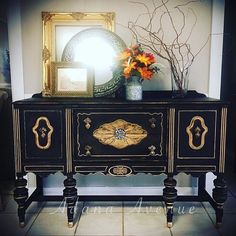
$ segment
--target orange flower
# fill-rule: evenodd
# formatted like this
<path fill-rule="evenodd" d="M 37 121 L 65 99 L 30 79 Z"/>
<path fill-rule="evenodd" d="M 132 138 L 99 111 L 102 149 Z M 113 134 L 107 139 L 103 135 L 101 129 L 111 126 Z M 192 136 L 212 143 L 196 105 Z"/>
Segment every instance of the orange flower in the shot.
<path fill-rule="evenodd" d="M 153 63 L 154 63 L 154 57 L 152 57 L 149 55 L 145 53 L 137 55 L 135 59 L 139 61 L 144 64 L 146 65 L 144 66 L 147 66 Z"/>
<path fill-rule="evenodd" d="M 123 51 L 117 58 L 119 61 L 118 65 L 119 67 L 119 73 L 120 73 L 127 79 L 128 79 L 132 76 L 138 76 L 142 79 L 146 79 L 149 80 L 151 79 L 153 74 L 157 71 L 154 67 L 150 69 L 150 67 L 155 61 L 156 63 L 155 58 L 153 54 L 144 52 L 141 46 L 142 45 L 137 44 L 135 45 L 130 47 L 123 50 Z"/>
<path fill-rule="evenodd" d="M 142 78 L 145 79 L 150 80 L 152 78 L 153 72 L 149 70 L 145 67 L 141 68 L 143 67 L 138 67 L 137 69 L 139 72 Z"/>
<path fill-rule="evenodd" d="M 118 55 L 118 60 L 124 60 L 128 59 L 131 55 L 131 51 L 128 49 L 125 50 L 121 53 Z"/>
<path fill-rule="evenodd" d="M 122 65 L 124 66 L 124 70 L 123 70 L 125 78 L 128 78 L 129 77 L 132 70 L 132 69 L 136 69 L 136 64 L 138 63 L 134 62 L 130 62 L 124 61 L 126 62 Z"/>
<path fill-rule="evenodd" d="M 149 56 L 149 61 L 150 63 L 148 64 L 152 64 L 156 62 L 154 55 L 151 53 L 145 53 L 148 58 Z"/>

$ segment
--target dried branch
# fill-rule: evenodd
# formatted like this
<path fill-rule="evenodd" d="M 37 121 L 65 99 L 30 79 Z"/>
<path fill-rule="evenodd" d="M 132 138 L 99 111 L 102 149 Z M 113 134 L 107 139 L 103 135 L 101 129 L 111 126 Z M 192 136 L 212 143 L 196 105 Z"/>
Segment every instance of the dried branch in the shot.
<path fill-rule="evenodd" d="M 133 1 L 130 3 L 142 5 L 145 9 L 145 13 L 138 15 L 135 21 L 128 23 L 128 27 L 131 32 L 138 43 L 169 63 L 171 71 L 174 77 L 176 84 L 180 90 L 182 89 L 184 77 L 188 74 L 189 69 L 196 57 L 203 49 L 209 41 L 210 35 L 197 52 L 193 53 L 191 47 L 188 43 L 191 37 L 197 22 L 197 16 L 194 11 L 190 6 L 191 3 L 197 2 L 200 0 L 191 0 L 183 4 L 176 5 L 171 10 L 168 4 L 170 0 L 152 0 L 152 5 L 151 9 L 146 3 Z M 185 32 L 187 27 L 186 22 L 186 9 L 187 7 L 187 12 L 192 14 L 194 18 L 194 22 L 191 26 L 190 31 Z M 179 27 L 175 21 L 174 14 L 180 14 L 181 22 Z M 143 25 L 142 18 L 143 15 L 148 16 L 147 25 Z M 173 32 L 172 40 L 166 39 L 168 33 Z M 168 31 L 164 28 L 164 24 L 169 22 L 170 24 Z"/>

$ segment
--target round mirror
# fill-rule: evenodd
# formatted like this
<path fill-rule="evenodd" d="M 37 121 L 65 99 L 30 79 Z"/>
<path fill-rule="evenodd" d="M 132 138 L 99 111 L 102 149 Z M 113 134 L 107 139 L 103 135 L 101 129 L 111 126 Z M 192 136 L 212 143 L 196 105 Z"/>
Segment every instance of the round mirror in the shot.
<path fill-rule="evenodd" d="M 80 62 L 94 68 L 95 83 L 94 88 L 94 97 L 100 97 L 107 96 L 112 94 L 122 85 L 123 81 L 121 76 L 114 74 L 112 69 L 115 64 L 115 59 L 118 54 L 126 48 L 126 44 L 124 42 L 119 36 L 112 32 L 108 30 L 100 28 L 91 28 L 81 31 L 71 38 L 64 48 L 62 56 L 62 61 L 71 62 Z"/>

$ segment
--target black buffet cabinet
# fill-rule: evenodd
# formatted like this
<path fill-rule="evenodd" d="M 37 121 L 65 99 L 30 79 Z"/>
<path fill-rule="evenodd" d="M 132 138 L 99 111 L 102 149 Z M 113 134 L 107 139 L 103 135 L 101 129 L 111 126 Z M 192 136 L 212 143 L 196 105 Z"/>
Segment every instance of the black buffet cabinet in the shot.
<path fill-rule="evenodd" d="M 163 195 L 161 199 L 165 200 L 167 211 L 167 226 L 172 227 L 173 209 L 174 201 L 182 198 L 177 195 L 175 175 L 182 172 L 201 178 L 208 172 L 212 172 L 217 176 L 214 183 L 212 199 L 205 189 L 204 183 L 199 184 L 198 197 L 199 201 L 209 200 L 216 211 L 216 224 L 221 225 L 223 213 L 223 205 L 227 197 L 227 188 L 223 177 L 225 164 L 227 111 L 227 103 L 193 93 L 193 97 L 189 96 L 183 99 L 172 99 L 168 96 L 158 96 L 158 93 L 145 94 L 143 101 L 130 102 L 123 99 L 107 98 L 43 98 L 37 97 L 13 102 L 14 138 L 14 144 L 16 179 L 16 188 L 13 195 L 18 205 L 18 213 L 20 225 L 24 225 L 26 208 L 30 204 L 28 195 L 27 182 L 24 177 L 28 172 L 32 172 L 41 177 L 51 173 L 62 172 L 65 176 L 63 196 L 67 203 L 68 226 L 73 226 L 73 211 L 77 198 L 76 180 L 73 178 L 76 173 L 85 174 L 100 172 L 111 176 L 128 176 L 140 173 L 150 173 L 154 175 L 167 174 L 163 184 Z M 34 196 L 41 194 L 40 187 L 35 190 Z"/>

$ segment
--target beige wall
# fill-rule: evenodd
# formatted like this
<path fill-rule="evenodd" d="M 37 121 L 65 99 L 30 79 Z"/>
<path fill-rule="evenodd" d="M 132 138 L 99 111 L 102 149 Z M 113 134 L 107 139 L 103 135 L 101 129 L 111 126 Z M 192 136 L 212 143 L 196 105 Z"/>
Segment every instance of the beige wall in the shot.
<path fill-rule="evenodd" d="M 23 69 L 24 91 L 25 94 L 33 94 L 42 90 L 42 59 L 41 55 L 42 47 L 42 35 L 41 12 L 46 11 L 71 12 L 73 11 L 90 12 L 102 12 L 111 11 L 116 13 L 116 33 L 129 45 L 132 40 L 131 34 L 126 28 L 128 21 L 135 20 L 137 16 L 145 11 L 141 4 L 134 4 L 127 0 L 96 0 L 98 1 L 90 0 L 39 0 L 35 1 L 29 0 L 22 0 L 20 8 L 21 20 L 22 47 Z M 211 23 L 212 9 L 211 0 L 206 0 L 191 4 L 192 5 L 197 16 L 197 24 L 191 38 L 191 46 L 195 52 L 201 47 L 211 32 Z M 203 51 L 199 54 L 191 68 L 190 75 L 190 81 L 189 88 L 194 89 L 200 92 L 208 93 L 210 53 L 210 40 Z M 144 88 L 146 90 L 153 90 L 171 89 L 168 66 L 163 62 L 164 68 L 162 73 L 152 81 L 145 83 Z M 177 0 L 170 0 L 171 4 L 187 2 L 185 0 L 181 1 Z M 191 19 L 185 23 L 187 27 L 191 26 Z M 151 3 L 151 1 L 146 0 L 141 2 Z"/>

